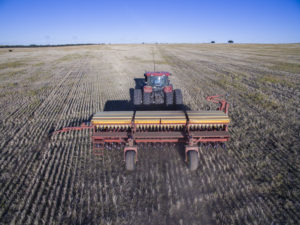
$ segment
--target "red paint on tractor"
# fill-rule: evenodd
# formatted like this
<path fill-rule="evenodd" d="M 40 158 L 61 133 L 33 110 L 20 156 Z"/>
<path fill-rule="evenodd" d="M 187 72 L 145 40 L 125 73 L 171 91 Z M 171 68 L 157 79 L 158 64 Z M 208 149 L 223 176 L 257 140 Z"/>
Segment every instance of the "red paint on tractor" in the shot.
<path fill-rule="evenodd" d="M 152 90 L 152 86 L 147 85 L 145 86 L 144 87 L 144 93 L 152 93 L 153 89 Z"/>
<path fill-rule="evenodd" d="M 173 91 L 173 89 L 171 85 L 169 86 L 165 86 L 163 90 L 165 93 L 169 93 Z"/>

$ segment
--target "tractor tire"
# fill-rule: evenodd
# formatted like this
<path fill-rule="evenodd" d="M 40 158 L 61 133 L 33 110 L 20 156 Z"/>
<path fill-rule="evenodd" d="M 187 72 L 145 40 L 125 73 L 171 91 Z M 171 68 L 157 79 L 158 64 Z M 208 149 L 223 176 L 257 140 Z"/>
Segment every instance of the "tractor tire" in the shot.
<path fill-rule="evenodd" d="M 174 101 L 173 100 L 173 92 L 168 92 L 170 93 L 165 93 L 165 102 L 166 106 L 168 106 L 173 105 Z"/>
<path fill-rule="evenodd" d="M 198 152 L 194 150 L 190 150 L 189 152 L 188 150 L 188 163 L 189 169 L 192 171 L 194 171 L 198 168 L 199 160 L 198 156 Z"/>
<path fill-rule="evenodd" d="M 180 89 L 175 89 L 174 92 L 175 101 L 175 105 L 182 105 L 183 103 L 182 93 Z"/>
<path fill-rule="evenodd" d="M 133 101 L 134 105 L 141 105 L 142 103 L 142 90 L 140 89 L 135 89 L 134 92 Z"/>
<path fill-rule="evenodd" d="M 150 105 L 151 103 L 151 93 L 145 93 L 144 91 L 143 96 L 143 104 L 146 105 Z"/>
<path fill-rule="evenodd" d="M 136 155 L 135 151 L 130 150 L 126 152 L 125 155 L 126 170 L 131 171 L 135 170 L 135 153 Z"/>

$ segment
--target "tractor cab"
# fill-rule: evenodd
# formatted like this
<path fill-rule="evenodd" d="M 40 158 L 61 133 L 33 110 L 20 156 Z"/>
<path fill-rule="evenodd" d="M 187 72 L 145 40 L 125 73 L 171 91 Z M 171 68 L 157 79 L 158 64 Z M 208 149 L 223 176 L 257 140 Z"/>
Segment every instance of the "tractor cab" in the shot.
<path fill-rule="evenodd" d="M 155 89 L 162 89 L 164 87 L 169 85 L 169 81 L 168 76 L 170 76 L 170 73 L 168 72 L 149 72 L 145 73 L 145 81 L 146 85 L 153 87 Z"/>
<path fill-rule="evenodd" d="M 162 76 L 151 76 L 147 79 L 147 81 L 148 79 L 147 84 L 153 87 L 163 87 L 168 85 L 168 78 L 164 75 Z"/>

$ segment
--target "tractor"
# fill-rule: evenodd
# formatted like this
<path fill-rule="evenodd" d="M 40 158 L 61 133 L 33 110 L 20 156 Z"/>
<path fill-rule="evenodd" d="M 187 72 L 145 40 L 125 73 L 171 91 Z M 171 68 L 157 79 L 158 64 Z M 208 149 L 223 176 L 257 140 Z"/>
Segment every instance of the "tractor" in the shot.
<path fill-rule="evenodd" d="M 152 105 L 179 106 L 183 104 L 182 91 L 178 89 L 173 90 L 173 86 L 170 82 L 169 77 L 172 74 L 168 72 L 147 72 L 144 74 L 145 78 L 142 88 L 138 88 L 134 90 L 133 102 L 135 106 L 144 105 Z"/>

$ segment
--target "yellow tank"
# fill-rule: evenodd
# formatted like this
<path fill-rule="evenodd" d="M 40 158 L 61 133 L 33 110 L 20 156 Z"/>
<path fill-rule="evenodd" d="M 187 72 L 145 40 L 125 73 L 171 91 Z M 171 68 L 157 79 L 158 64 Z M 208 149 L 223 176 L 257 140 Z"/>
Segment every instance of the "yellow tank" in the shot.
<path fill-rule="evenodd" d="M 137 128 L 149 129 L 156 128 L 168 129 L 166 128 L 183 128 L 188 122 L 191 127 L 195 129 L 212 128 L 216 128 L 225 125 L 229 124 L 230 121 L 228 115 L 221 111 L 156 111 L 108 111 L 104 112 L 99 112 L 94 115 L 92 120 L 92 124 L 98 127 L 103 128 L 127 128 L 131 126 L 133 121 Z"/>

